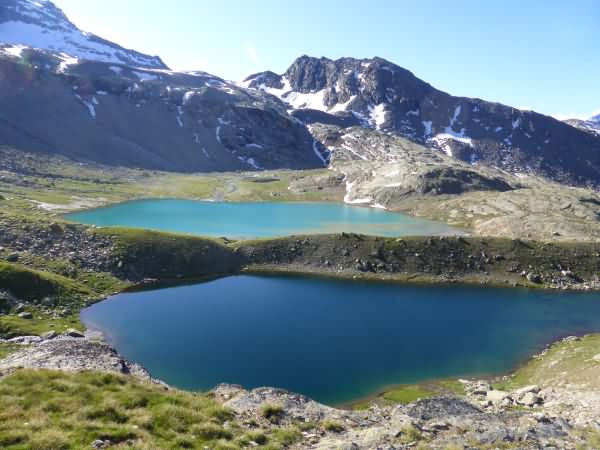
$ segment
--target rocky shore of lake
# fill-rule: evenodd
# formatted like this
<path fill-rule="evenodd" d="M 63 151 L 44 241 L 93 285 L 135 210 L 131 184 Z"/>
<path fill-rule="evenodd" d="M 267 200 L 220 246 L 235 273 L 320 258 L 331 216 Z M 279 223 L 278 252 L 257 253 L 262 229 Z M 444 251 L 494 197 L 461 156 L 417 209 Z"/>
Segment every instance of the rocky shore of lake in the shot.
<path fill-rule="evenodd" d="M 558 382 L 551 385 L 531 385 L 512 390 L 495 389 L 488 380 L 462 380 L 466 395 L 426 398 L 407 404 L 381 405 L 373 404 L 367 409 L 356 411 L 335 408 L 318 403 L 302 395 L 275 388 L 258 388 L 246 391 L 242 386 L 224 384 L 215 387 L 212 393 L 217 400 L 233 412 L 236 420 L 244 429 L 262 431 L 284 427 L 295 426 L 302 430 L 302 438 L 290 447 L 297 449 L 397 449 L 420 448 L 442 449 L 455 448 L 467 449 L 492 448 L 565 449 L 592 448 L 588 445 L 600 431 L 600 391 L 594 386 Z M 24 336 L 0 342 L 21 348 L 0 361 L 0 378 L 22 368 L 47 369 L 67 371 L 93 370 L 119 373 L 133 376 L 145 381 L 157 383 L 144 368 L 123 358 L 113 349 L 93 335 L 85 336 L 75 330 L 70 330 L 60 336 L 53 332 L 43 336 Z M 580 351 L 575 337 L 560 343 L 564 346 L 571 346 L 574 354 Z M 591 367 L 597 377 L 600 367 L 600 355 Z"/>

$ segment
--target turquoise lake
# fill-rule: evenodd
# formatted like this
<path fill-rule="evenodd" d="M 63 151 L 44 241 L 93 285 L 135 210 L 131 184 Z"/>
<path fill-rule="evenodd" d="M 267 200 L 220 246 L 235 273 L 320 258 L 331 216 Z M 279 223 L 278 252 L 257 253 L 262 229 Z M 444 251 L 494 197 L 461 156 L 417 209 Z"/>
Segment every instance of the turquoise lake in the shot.
<path fill-rule="evenodd" d="M 66 216 L 71 221 L 102 226 L 122 226 L 217 237 L 246 238 L 284 236 L 294 234 L 305 234 L 351 232 L 373 235 L 392 236 L 456 234 L 457 232 L 444 224 L 378 209 L 353 206 L 337 203 L 313 202 L 260 202 L 238 203 L 164 199 L 125 202 L 116 205 L 73 213 Z"/>
<path fill-rule="evenodd" d="M 416 382 L 439 377 L 484 375 L 506 373 L 551 342 L 566 335 L 600 331 L 600 295 L 595 293 L 555 292 L 538 290 L 487 288 L 456 286 L 419 286 L 299 277 L 239 275 L 197 284 L 119 294 L 84 310 L 80 317 L 88 327 L 103 331 L 108 341 L 126 357 L 142 364 L 155 376 L 177 387 L 195 390 L 207 390 L 222 382 L 242 384 L 246 387 L 274 386 L 305 394 L 322 402 L 336 404 L 362 397 L 390 384 Z"/>

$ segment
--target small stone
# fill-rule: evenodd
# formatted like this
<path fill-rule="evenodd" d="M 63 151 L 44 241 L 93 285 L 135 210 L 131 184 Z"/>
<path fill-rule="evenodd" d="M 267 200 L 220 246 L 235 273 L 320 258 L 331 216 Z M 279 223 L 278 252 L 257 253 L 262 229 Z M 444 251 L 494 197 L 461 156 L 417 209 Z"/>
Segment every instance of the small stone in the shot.
<path fill-rule="evenodd" d="M 31 312 L 25 311 L 18 314 L 18 317 L 24 319 L 33 319 L 33 315 Z"/>
<path fill-rule="evenodd" d="M 13 253 L 9 255 L 8 255 L 6 259 L 9 262 L 17 262 L 19 259 L 19 254 L 17 253 Z"/>
<path fill-rule="evenodd" d="M 110 444 L 100 439 L 96 439 L 98 440 L 93 441 L 92 446 L 93 449 L 100 449 L 105 447 Z"/>

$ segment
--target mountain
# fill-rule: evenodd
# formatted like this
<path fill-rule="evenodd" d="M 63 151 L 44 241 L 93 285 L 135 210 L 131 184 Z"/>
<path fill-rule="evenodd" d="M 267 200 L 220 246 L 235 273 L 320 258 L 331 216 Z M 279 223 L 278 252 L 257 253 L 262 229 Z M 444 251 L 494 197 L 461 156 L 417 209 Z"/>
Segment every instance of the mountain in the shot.
<path fill-rule="evenodd" d="M 456 181 L 463 190 L 496 187 L 497 173 L 484 175 L 483 166 L 515 175 L 527 173 L 574 185 L 600 186 L 600 135 L 544 115 L 478 99 L 456 97 L 435 88 L 407 70 L 381 58 L 364 59 L 342 58 L 337 60 L 301 56 L 282 74 L 260 72 L 237 84 L 204 72 L 178 72 L 169 70 L 160 58 L 129 50 L 94 35 L 80 31 L 50 0 L 3 0 L 0 13 L 0 143 L 37 152 L 58 153 L 77 160 L 95 161 L 108 164 L 176 171 L 210 171 L 320 168 L 351 157 L 364 162 L 385 162 L 392 157 L 388 136 L 419 144 L 419 158 L 429 158 L 432 165 L 440 163 L 425 148 L 431 148 L 462 164 L 439 176 L 448 177 L 441 192 Z M 425 191 L 436 172 L 425 170 Z M 473 170 L 484 178 L 474 177 Z"/>
<path fill-rule="evenodd" d="M 343 58 L 336 60 L 303 56 L 295 61 L 283 75 L 265 72 L 252 75 L 242 82 L 241 86 L 266 92 L 279 98 L 295 111 L 294 115 L 307 123 L 326 123 L 343 127 L 357 125 L 405 137 L 415 142 L 434 147 L 449 155 L 464 161 L 495 166 L 514 173 L 527 172 L 574 184 L 598 184 L 600 180 L 600 139 L 548 116 L 478 99 L 452 96 L 433 87 L 406 70 L 381 58 L 365 59 Z"/>
<path fill-rule="evenodd" d="M 4 6 L 0 17 L 10 20 L 0 24 L 0 143 L 38 152 L 57 153 L 76 159 L 116 165 L 178 171 L 213 171 L 288 168 L 299 169 L 323 167 L 323 162 L 314 151 L 313 139 L 305 126 L 289 114 L 279 100 L 260 92 L 246 90 L 215 76 L 202 72 L 176 72 L 168 70 L 160 59 L 124 49 L 94 36 L 83 34 L 50 1 L 12 0 Z"/>
<path fill-rule="evenodd" d="M 584 120 L 578 119 L 569 119 L 565 120 L 566 123 L 579 129 L 593 134 L 600 137 L 600 114 L 596 114 L 598 115 L 593 116 L 588 119 Z"/>
<path fill-rule="evenodd" d="M 146 68 L 169 69 L 158 56 L 151 56 L 127 49 L 90 33 L 83 32 L 70 22 L 63 12 L 49 0 L 3 0 L 0 6 L 0 42 L 7 44 L 14 44 L 12 53 L 18 53 L 23 46 L 50 50 L 58 54 L 64 53 L 65 61 L 74 61 L 74 58 L 125 64 Z"/>

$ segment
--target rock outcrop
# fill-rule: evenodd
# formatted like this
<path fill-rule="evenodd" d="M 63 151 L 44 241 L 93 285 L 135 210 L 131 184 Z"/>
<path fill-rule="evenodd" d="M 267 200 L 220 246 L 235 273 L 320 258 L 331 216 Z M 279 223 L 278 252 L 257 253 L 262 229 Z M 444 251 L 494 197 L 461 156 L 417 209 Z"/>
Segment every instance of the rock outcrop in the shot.
<path fill-rule="evenodd" d="M 141 379 L 150 380 L 150 375 L 142 366 L 124 359 L 112 348 L 104 343 L 98 341 L 87 339 L 82 335 L 72 331 L 60 336 L 49 335 L 45 338 L 36 336 L 24 336 L 6 340 L 1 342 L 12 344 L 21 344 L 24 348 L 9 355 L 5 358 L 0 360 L 0 374 L 7 374 L 19 368 L 46 369 L 69 371 L 76 371 L 89 370 L 115 372 L 135 376 Z"/>

